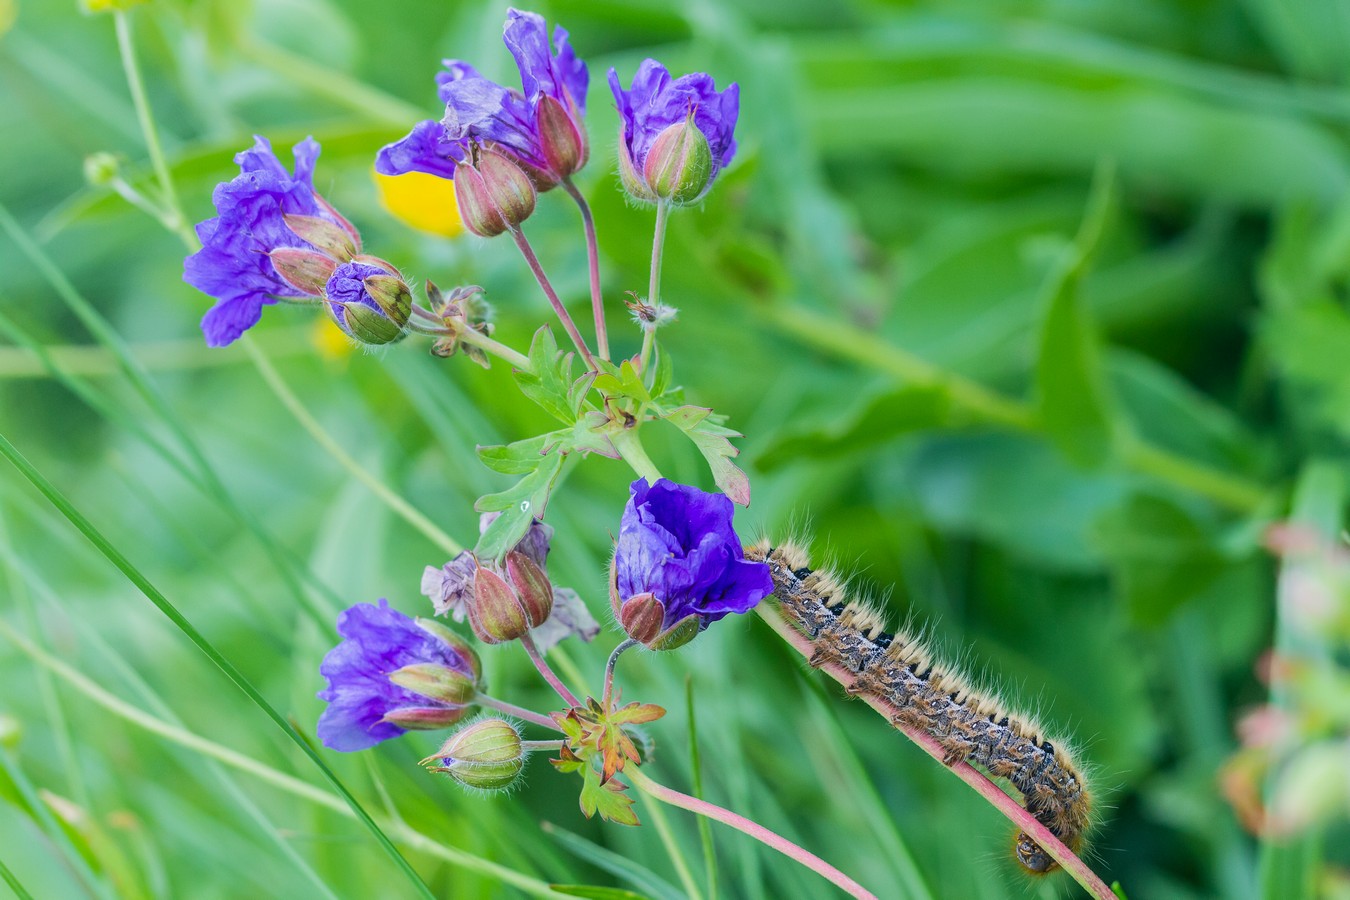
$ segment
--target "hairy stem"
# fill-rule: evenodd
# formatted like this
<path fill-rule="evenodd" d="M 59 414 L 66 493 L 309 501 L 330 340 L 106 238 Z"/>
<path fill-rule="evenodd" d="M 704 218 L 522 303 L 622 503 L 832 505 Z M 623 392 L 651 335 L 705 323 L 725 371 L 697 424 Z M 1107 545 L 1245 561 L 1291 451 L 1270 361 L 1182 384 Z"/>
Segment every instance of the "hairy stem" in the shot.
<path fill-rule="evenodd" d="M 625 773 L 636 786 L 654 799 L 720 822 L 738 830 L 776 850 L 827 879 L 853 897 L 876 900 L 876 896 L 839 870 L 797 845 L 774 832 L 734 812 L 664 786 L 654 781 L 636 766 L 625 768 Z"/>
<path fill-rule="evenodd" d="M 612 444 L 637 475 L 647 479 L 649 483 L 653 483 L 663 476 L 647 455 L 638 434 L 638 428 L 634 426 L 626 429 L 611 437 Z"/>
<path fill-rule="evenodd" d="M 615 647 L 607 662 L 604 681 L 603 708 L 609 710 L 611 702 L 615 667 L 620 656 L 625 652 L 633 647 L 638 645 L 638 641 L 628 638 Z"/>
<path fill-rule="evenodd" d="M 568 334 L 585 361 L 590 371 L 597 371 L 597 366 L 591 353 L 570 315 L 559 298 L 528 241 L 520 229 L 511 229 L 511 235 Z"/>
<path fill-rule="evenodd" d="M 656 307 L 660 301 L 660 288 L 664 248 L 668 218 L 671 206 L 668 200 L 661 200 L 657 202 L 652 254 L 650 267 L 648 296 L 646 301 L 649 306 Z M 644 327 L 644 335 L 639 368 L 642 375 L 646 379 L 654 345 L 655 327 Z"/>
<path fill-rule="evenodd" d="M 556 675 L 540 653 L 531 635 L 527 633 L 519 639 L 527 654 L 537 669 L 545 680 L 572 709 L 581 705 L 576 697 Z"/>
<path fill-rule="evenodd" d="M 1116 900 L 1116 895 L 1085 863 L 1029 812 L 982 773 L 965 761 L 960 761 L 947 767 L 1027 834 L 1061 866 L 1096 900 Z M 895 721 L 898 709 L 871 694 L 861 694 L 861 698 L 928 754 L 945 765 L 947 751 L 933 736 Z M 767 600 L 755 606 L 755 611 L 781 637 L 807 659 L 811 659 L 815 649 L 810 640 L 800 633 L 782 616 L 774 602 Z M 819 669 L 846 686 L 853 682 L 854 675 L 837 662 L 825 662 Z"/>
<path fill-rule="evenodd" d="M 578 206 L 583 222 L 587 248 L 590 286 L 598 353 L 601 358 L 606 360 L 610 359 L 606 322 L 601 289 L 597 239 L 593 216 L 588 203 L 569 177 L 563 179 L 562 184 L 565 190 Z"/>

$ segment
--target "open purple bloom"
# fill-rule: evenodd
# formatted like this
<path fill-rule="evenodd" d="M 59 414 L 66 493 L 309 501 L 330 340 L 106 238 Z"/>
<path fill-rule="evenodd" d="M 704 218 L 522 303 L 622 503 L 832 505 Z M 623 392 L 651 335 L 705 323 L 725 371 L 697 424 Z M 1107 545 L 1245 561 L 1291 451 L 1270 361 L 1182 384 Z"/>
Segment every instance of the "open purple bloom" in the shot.
<path fill-rule="evenodd" d="M 739 86 L 734 83 L 719 93 L 711 76 L 705 73 L 688 74 L 672 80 L 669 71 L 657 60 L 647 59 L 639 67 L 628 90 L 622 88 L 617 71 L 611 67 L 608 80 L 621 117 L 620 152 L 622 165 L 641 179 L 647 167 L 648 155 L 659 137 L 672 126 L 685 122 L 692 116 L 693 124 L 707 140 L 711 159 L 704 191 L 709 187 L 719 171 L 730 163 L 736 151 L 734 131 L 739 111 Z"/>
<path fill-rule="evenodd" d="M 614 602 L 621 621 L 632 636 L 645 643 L 694 615 L 701 629 L 731 613 L 745 613 L 774 590 L 768 565 L 745 560 L 742 545 L 732 526 L 733 504 L 727 497 L 661 479 L 651 486 L 642 478 L 630 486 L 631 497 L 623 513 L 614 561 Z M 630 623 L 635 608 L 637 625 Z"/>
<path fill-rule="evenodd" d="M 279 275 L 268 254 L 277 249 L 288 248 L 320 252 L 285 224 L 284 214 L 319 218 L 339 227 L 355 240 L 355 230 L 313 190 L 313 171 L 321 147 L 310 137 L 294 146 L 295 172 L 290 174 L 278 160 L 266 138 L 255 136 L 255 145 L 234 157 L 242 172 L 231 181 L 217 186 L 212 196 L 218 215 L 199 224 L 196 229 L 203 248 L 185 259 L 184 280 L 217 300 L 200 323 L 209 346 L 223 346 L 232 342 L 260 319 L 262 307 L 284 298 L 305 298 L 314 296 Z"/>
<path fill-rule="evenodd" d="M 317 696 L 329 704 L 317 723 L 317 735 L 326 746 L 339 751 L 358 751 L 403 734 L 407 729 L 445 728 L 468 713 L 470 699 L 479 674 L 478 661 L 469 645 L 438 623 L 415 620 L 391 608 L 383 598 L 378 605 L 356 604 L 339 615 L 336 627 L 344 640 L 326 655 L 319 669 L 329 686 Z M 401 684 L 429 684 L 418 692 L 393 681 L 391 677 L 400 678 Z M 410 672 L 416 679 L 399 677 Z"/>
<path fill-rule="evenodd" d="M 518 64 L 524 91 L 509 89 L 483 77 L 473 66 L 458 60 L 444 60 L 445 71 L 437 74 L 438 95 L 446 107 L 440 121 L 425 120 L 417 124 L 408 136 L 383 148 L 377 156 L 376 170 L 393 176 L 415 170 L 451 180 L 457 165 L 471 158 L 470 144 L 496 144 L 527 172 L 541 190 L 552 186 L 585 162 L 584 114 L 588 72 L 568 43 L 566 30 L 556 27 L 552 51 L 542 16 L 511 9 L 504 27 L 504 41 Z M 566 145 L 569 141 L 580 145 L 569 149 Z"/>

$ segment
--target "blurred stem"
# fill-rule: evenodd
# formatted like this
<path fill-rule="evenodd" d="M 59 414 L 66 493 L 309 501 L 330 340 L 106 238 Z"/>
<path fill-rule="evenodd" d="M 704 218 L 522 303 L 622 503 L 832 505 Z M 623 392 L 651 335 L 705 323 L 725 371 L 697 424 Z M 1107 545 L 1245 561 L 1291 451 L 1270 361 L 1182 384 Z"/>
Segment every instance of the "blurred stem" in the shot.
<path fill-rule="evenodd" d="M 18 900 L 33 900 L 33 895 L 26 890 L 22 884 L 4 862 L 3 859 L 0 859 L 0 878 L 13 892 Z"/>
<path fill-rule="evenodd" d="M 178 234 L 190 245 L 195 244 L 195 235 L 182 210 L 149 105 L 134 49 L 129 18 L 124 10 L 114 9 L 113 14 L 119 51 L 128 85 L 152 165 L 155 172 L 164 206 L 160 216 L 166 227 Z"/>
<path fill-rule="evenodd" d="M 947 371 L 860 328 L 796 305 L 777 305 L 764 308 L 764 319 L 784 333 L 812 347 L 864 365 L 911 384 L 939 386 L 945 390 L 953 405 L 971 413 L 983 421 L 1026 433 L 1039 433 L 1040 425 L 1035 409 L 1028 404 L 1007 398 L 957 374 Z M 1221 472 L 1163 450 L 1134 435 L 1123 437 L 1117 447 L 1122 462 L 1131 469 L 1208 498 L 1237 512 L 1252 513 L 1266 504 L 1267 488 L 1241 477 Z"/>
<path fill-rule="evenodd" d="M 73 376 L 115 376 L 123 373 L 116 355 L 103 346 L 74 344 L 45 344 L 42 349 L 48 359 L 26 347 L 0 347 L 0 379 L 51 378 L 53 365 Z M 235 350 L 223 348 L 204 353 L 200 338 L 135 344 L 128 346 L 135 358 L 146 370 L 184 370 L 233 365 L 248 361 L 246 356 Z M 271 356 L 296 355 L 313 351 L 307 339 L 310 329 L 306 327 L 268 331 L 258 337 Z"/>
<path fill-rule="evenodd" d="M 704 794 L 702 778 L 701 759 L 698 747 L 698 737 L 692 676 L 686 673 L 685 681 L 691 776 L 694 797 L 702 799 Z M 698 817 L 698 823 L 701 843 L 704 856 L 708 892 L 710 900 L 716 900 L 718 895 L 717 874 L 717 860 L 709 820 L 705 817 Z"/>
<path fill-rule="evenodd" d="M 637 425 L 625 429 L 611 437 L 611 442 L 620 455 L 630 466 L 639 477 L 646 478 L 650 484 L 662 477 L 660 472 L 647 455 L 640 439 Z"/>
<path fill-rule="evenodd" d="M 581 705 L 579 701 L 553 671 L 540 653 L 531 635 L 526 633 L 519 639 L 527 654 L 541 675 L 545 680 L 572 709 Z"/>
<path fill-rule="evenodd" d="M 156 717 L 117 697 L 80 672 L 29 642 L 0 619 L 0 634 L 10 640 L 26 655 L 52 672 L 94 703 L 126 721 L 170 742 L 254 776 L 274 787 L 353 820 L 358 816 L 345 802 L 316 786 Z M 552 890 L 543 882 L 453 847 L 441 844 L 395 819 L 382 817 L 378 822 L 379 826 L 406 847 L 423 852 L 455 865 L 499 880 L 534 896 L 556 898 L 566 896 Z"/>
<path fill-rule="evenodd" d="M 654 799 L 720 822 L 738 830 L 776 850 L 827 879 L 853 897 L 876 900 L 876 896 L 839 870 L 797 845 L 761 825 L 731 811 L 664 786 L 654 781 L 637 766 L 629 766 L 624 771 L 635 786 Z"/>
<path fill-rule="evenodd" d="M 570 315 L 558 296 L 527 239 L 519 228 L 513 228 L 510 232 L 516 244 L 565 329 L 588 366 L 589 371 L 597 371 L 598 368 L 590 351 Z"/>
<path fill-rule="evenodd" d="M 598 253 L 598 244 L 592 212 L 585 198 L 569 177 L 562 180 L 563 189 L 573 198 L 579 209 L 583 222 L 587 247 L 590 286 L 598 353 L 601 358 L 606 360 L 610 358 L 605 315 L 601 288 Z"/>
<path fill-rule="evenodd" d="M 660 288 L 667 223 L 671 205 L 669 201 L 664 199 L 657 202 L 649 280 L 649 290 L 646 304 L 654 308 L 660 303 Z M 655 327 L 644 328 L 644 334 L 641 352 L 639 370 L 643 378 L 647 379 L 649 366 L 654 346 Z"/>
<path fill-rule="evenodd" d="M 945 762 L 947 751 L 933 736 L 900 723 L 896 719 L 898 710 L 870 693 L 857 695 L 930 756 L 937 760 L 978 793 L 1029 836 L 1096 900 L 1116 900 L 1116 895 L 1088 866 L 1028 811 L 983 774 L 963 760 L 950 765 Z M 800 633 L 785 619 L 772 599 L 767 599 L 755 607 L 755 612 L 781 637 L 809 661 L 814 654 L 815 647 L 811 640 Z M 845 667 L 835 662 L 824 662 L 816 667 L 847 688 L 855 681 L 856 676 Z"/>
<path fill-rule="evenodd" d="M 235 46 L 244 57 L 271 71 L 287 83 L 300 85 L 315 94 L 329 99 L 340 105 L 374 117 L 385 123 L 406 128 L 413 122 L 426 118 L 428 111 L 407 103 L 394 96 L 374 88 L 330 66 L 318 64 L 260 39 L 248 38 Z"/>
<path fill-rule="evenodd" d="M 541 726 L 558 731 L 557 723 L 547 716 L 487 695 L 480 693 L 476 695 L 475 702 L 482 707 L 490 708 Z"/>
<path fill-rule="evenodd" d="M 688 897 L 692 900 L 704 900 L 689 868 L 688 864 L 671 827 L 663 807 L 660 803 L 649 805 L 648 811 L 660 839 Z M 698 821 L 706 823 L 707 818 L 700 816 Z"/>
<path fill-rule="evenodd" d="M 261 349 L 246 335 L 240 342 L 269 387 L 296 420 L 324 450 L 332 456 L 345 470 L 369 489 L 383 502 L 447 554 L 453 556 L 461 552 L 464 548 L 354 459 L 318 422 L 284 381 Z"/>

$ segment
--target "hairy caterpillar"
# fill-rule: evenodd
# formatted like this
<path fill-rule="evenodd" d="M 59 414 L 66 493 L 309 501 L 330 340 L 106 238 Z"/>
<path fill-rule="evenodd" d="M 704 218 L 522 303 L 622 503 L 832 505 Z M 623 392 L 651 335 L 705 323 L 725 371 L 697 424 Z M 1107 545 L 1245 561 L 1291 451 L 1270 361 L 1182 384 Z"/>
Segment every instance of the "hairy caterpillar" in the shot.
<path fill-rule="evenodd" d="M 944 669 L 917 637 L 903 630 L 887 633 L 878 614 L 863 603 L 848 600 L 843 584 L 828 572 L 811 570 L 806 552 L 792 545 L 772 546 L 766 540 L 746 549 L 746 558 L 769 563 L 777 602 L 785 618 L 814 645 L 813 667 L 833 661 L 853 676 L 839 679 L 850 694 L 875 696 L 897 710 L 891 722 L 923 731 L 937 740 L 946 751 L 948 766 L 963 760 L 983 766 L 991 775 L 1007 779 L 1022 795 L 1025 808 L 1068 847 L 1077 853 L 1090 820 L 1091 797 L 1086 782 L 1063 745 L 1047 740 L 1036 725 L 1004 710 L 998 700 L 973 691 L 962 677 Z M 1015 859 L 1029 874 L 1046 874 L 1058 865 L 1029 835 L 1019 831 L 1014 842 Z"/>

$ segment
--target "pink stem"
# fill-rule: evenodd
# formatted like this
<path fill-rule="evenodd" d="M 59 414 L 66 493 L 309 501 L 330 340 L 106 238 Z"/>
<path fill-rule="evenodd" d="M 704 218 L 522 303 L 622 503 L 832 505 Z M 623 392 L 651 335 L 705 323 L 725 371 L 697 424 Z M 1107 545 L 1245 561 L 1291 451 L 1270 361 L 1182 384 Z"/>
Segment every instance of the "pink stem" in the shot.
<path fill-rule="evenodd" d="M 539 652 L 531 636 L 527 633 L 519 639 L 531 660 L 540 673 L 565 702 L 569 704 L 569 708 L 574 708 L 581 705 L 577 699 L 563 683 L 548 665 Z"/>
<path fill-rule="evenodd" d="M 479 705 L 497 710 L 535 724 L 549 728 L 555 731 L 559 730 L 556 723 L 549 716 L 479 693 L 475 699 Z"/>
<path fill-rule="evenodd" d="M 656 783 L 637 767 L 627 767 L 625 773 L 637 787 L 655 799 L 726 824 L 760 841 L 820 875 L 854 897 L 876 900 L 876 896 L 845 874 L 804 849 L 761 825 L 726 809 Z"/>
<path fill-rule="evenodd" d="M 1027 834 L 1097 900 L 1117 900 L 1116 894 L 1071 850 L 1020 804 L 967 762 L 959 761 L 947 767 Z M 870 694 L 859 694 L 861 698 L 928 754 L 945 765 L 947 751 L 935 738 L 925 732 L 897 722 L 895 717 L 899 711 L 893 706 Z M 771 600 L 756 605 L 755 611 L 781 637 L 809 660 L 815 649 L 813 643 L 786 621 Z M 857 677 L 845 667 L 835 662 L 825 662 L 819 668 L 847 687 Z"/>
<path fill-rule="evenodd" d="M 519 229 L 512 229 L 511 234 L 539 284 L 572 340 L 591 371 L 598 371 L 594 358 L 572 319 L 547 277 L 538 259 L 524 235 Z"/>
<path fill-rule="evenodd" d="M 582 216 L 587 245 L 590 285 L 598 353 L 602 359 L 609 360 L 609 352 L 606 324 L 600 280 L 597 238 L 592 213 L 584 197 L 569 178 L 564 178 L 562 182 L 563 187 L 576 203 Z"/>

